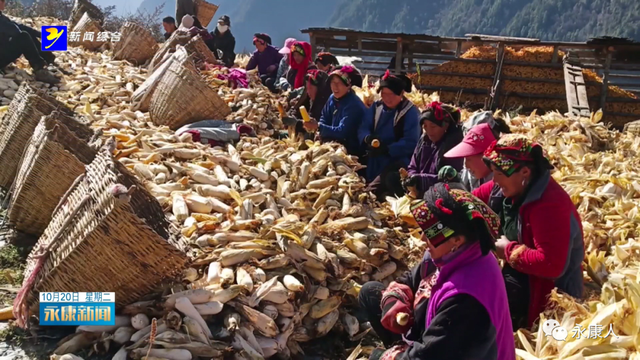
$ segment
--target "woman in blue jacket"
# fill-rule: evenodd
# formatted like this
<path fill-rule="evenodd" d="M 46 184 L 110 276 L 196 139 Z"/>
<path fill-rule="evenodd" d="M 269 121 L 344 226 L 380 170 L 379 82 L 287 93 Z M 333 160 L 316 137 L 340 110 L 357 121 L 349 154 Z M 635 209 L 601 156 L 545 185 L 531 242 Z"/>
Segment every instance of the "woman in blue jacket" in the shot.
<path fill-rule="evenodd" d="M 399 170 L 408 166 L 421 134 L 419 120 L 420 112 L 414 104 L 403 95 L 411 90 L 411 81 L 403 75 L 397 76 L 393 75 L 387 70 L 380 82 L 379 90 L 382 100 L 377 101 L 368 109 L 358 133 L 359 142 L 366 148 L 366 179 L 369 184 L 369 191 L 373 192 L 379 200 L 383 200 L 385 196 L 401 195 L 405 193 L 400 179 Z"/>
<path fill-rule="evenodd" d="M 304 123 L 305 130 L 309 132 L 317 131 L 322 142 L 337 142 L 343 144 L 350 155 L 358 156 L 362 156 L 362 150 L 357 136 L 357 132 L 366 109 L 365 105 L 352 89 L 352 86 L 362 86 L 362 76 L 354 67 L 347 65 L 336 69 L 330 74 L 329 78 L 332 94 L 324 107 L 319 122 L 315 119 Z"/>

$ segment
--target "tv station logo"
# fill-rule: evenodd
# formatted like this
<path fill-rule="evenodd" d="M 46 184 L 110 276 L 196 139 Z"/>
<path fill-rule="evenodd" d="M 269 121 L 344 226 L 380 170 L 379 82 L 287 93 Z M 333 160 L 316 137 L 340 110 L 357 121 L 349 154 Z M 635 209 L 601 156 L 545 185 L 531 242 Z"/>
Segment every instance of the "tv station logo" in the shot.
<path fill-rule="evenodd" d="M 40 302 L 39 314 L 40 316 L 40 325 L 45 326 L 52 326 L 111 325 L 115 325 L 115 292 L 42 292 L 39 294 Z"/>

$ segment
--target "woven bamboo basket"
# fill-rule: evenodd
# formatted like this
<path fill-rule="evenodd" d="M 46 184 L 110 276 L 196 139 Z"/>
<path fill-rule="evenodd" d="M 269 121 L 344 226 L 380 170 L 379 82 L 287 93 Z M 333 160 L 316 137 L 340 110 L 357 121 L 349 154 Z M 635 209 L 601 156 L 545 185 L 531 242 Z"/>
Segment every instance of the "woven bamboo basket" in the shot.
<path fill-rule="evenodd" d="M 102 41 L 97 41 L 98 33 L 103 31 L 100 25 L 96 20 L 92 19 L 86 11 L 77 24 L 73 29 L 74 32 L 80 32 L 80 39 L 77 41 L 73 41 L 72 42 L 70 38 L 69 44 L 73 46 L 82 46 L 89 50 L 94 50 L 98 48 L 105 43 Z M 94 33 L 93 40 L 84 40 L 85 33 Z"/>
<path fill-rule="evenodd" d="M 19 247 L 29 247 L 35 245 L 39 237 L 28 234 L 19 231 L 14 228 L 10 227 L 8 224 L 4 224 L 0 230 L 0 241 L 15 245 Z"/>
<path fill-rule="evenodd" d="M 179 45 L 176 50 L 176 52 L 171 55 L 169 59 L 161 64 L 134 92 L 132 98 L 132 102 L 134 106 L 134 111 L 139 110 L 143 112 L 148 112 L 152 96 L 155 90 L 159 80 L 164 74 L 171 63 L 175 61 L 179 62 L 183 65 L 192 68 L 195 72 L 195 68 L 192 61 L 184 47 Z"/>
<path fill-rule="evenodd" d="M 166 219 L 162 207 L 126 167 L 114 158 L 107 149 L 103 148 L 86 168 L 86 172 L 75 180 L 56 208 L 51 221 L 27 260 L 23 288 L 29 291 L 25 301 L 29 309 L 35 310 L 38 300 L 38 292 L 49 291 L 64 291 L 115 292 L 116 307 L 120 308 L 137 300 L 154 290 L 157 285 L 165 279 L 177 276 L 186 266 L 189 260 L 187 255 L 188 245 L 179 235 L 179 230 Z M 114 197 L 112 187 L 118 183 L 129 189 L 129 200 L 122 200 Z"/>
<path fill-rule="evenodd" d="M 197 35 L 190 40 L 185 46 L 188 53 L 193 56 L 195 62 L 198 63 L 203 62 L 207 62 L 211 64 L 216 64 L 217 61 L 214 55 L 210 50 L 200 35 Z"/>
<path fill-rule="evenodd" d="M 74 28 L 76 24 L 77 24 L 85 13 L 88 13 L 89 16 L 100 24 L 104 24 L 104 15 L 100 9 L 94 4 L 87 0 L 76 0 L 69 19 L 70 24 L 69 27 Z"/>
<path fill-rule="evenodd" d="M 189 68 L 182 65 L 178 62 L 172 62 L 161 79 L 152 97 L 149 111 L 152 122 L 156 125 L 165 125 L 175 130 L 186 124 L 207 119 L 224 119 L 231 113 L 231 109 L 217 93 L 203 80 L 201 76 Z"/>
<path fill-rule="evenodd" d="M 18 170 L 8 212 L 9 221 L 11 225 L 20 231 L 37 236 L 41 235 L 47 227 L 54 209 L 62 197 L 77 177 L 84 173 L 85 165 L 90 163 L 95 156 L 95 151 L 85 142 L 79 138 L 55 117 L 61 113 L 56 112 L 51 115 L 43 117 L 37 127 L 24 155 L 20 169 Z"/>
<path fill-rule="evenodd" d="M 171 53 L 175 52 L 177 46 L 181 45 L 183 46 L 187 44 L 191 39 L 190 33 L 180 30 L 176 30 L 166 42 L 160 48 L 156 53 L 151 61 L 149 65 L 149 71 L 153 71 L 158 68 L 161 64 L 169 58 Z"/>
<path fill-rule="evenodd" d="M 137 65 L 143 64 L 148 60 L 152 58 L 158 49 L 158 43 L 153 37 L 150 31 L 137 24 L 130 22 L 126 22 L 120 30 L 121 34 L 121 40 L 115 43 L 113 57 L 117 60 L 126 60 Z"/>
<path fill-rule="evenodd" d="M 207 28 L 211 21 L 214 17 L 219 7 L 216 5 L 207 2 L 203 0 L 195 0 L 196 14 L 198 19 L 203 27 Z"/>
<path fill-rule="evenodd" d="M 5 188 L 9 188 L 13 182 L 21 159 L 34 130 L 42 116 L 58 110 L 67 115 L 73 116 L 73 112 L 62 103 L 33 88 L 25 82 L 21 86 L 9 106 L 8 110 L 0 124 L 0 169 L 0 187 Z"/>
<path fill-rule="evenodd" d="M 636 120 L 636 121 L 629 122 L 624 125 L 624 130 L 625 132 L 629 132 L 635 135 L 640 135 L 640 120 Z"/>

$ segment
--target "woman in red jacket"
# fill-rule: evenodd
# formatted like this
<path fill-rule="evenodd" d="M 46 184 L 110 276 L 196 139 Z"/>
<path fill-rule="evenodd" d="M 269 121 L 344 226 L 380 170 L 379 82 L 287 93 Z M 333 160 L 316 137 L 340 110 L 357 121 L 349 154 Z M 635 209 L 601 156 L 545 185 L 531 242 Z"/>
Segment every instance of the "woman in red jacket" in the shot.
<path fill-rule="evenodd" d="M 570 197 L 551 176 L 552 166 L 544 155 L 541 147 L 521 134 L 507 134 L 494 143 L 484 152 L 484 160 L 493 172 L 493 180 L 474 190 L 473 194 L 488 204 L 501 217 L 501 235 L 496 244 L 497 256 L 506 261 L 503 271 L 514 329 L 531 326 L 545 308 L 551 289 L 556 288 L 576 298 L 582 298 L 583 286 L 581 265 L 584 257 L 583 235 L 580 217 Z"/>

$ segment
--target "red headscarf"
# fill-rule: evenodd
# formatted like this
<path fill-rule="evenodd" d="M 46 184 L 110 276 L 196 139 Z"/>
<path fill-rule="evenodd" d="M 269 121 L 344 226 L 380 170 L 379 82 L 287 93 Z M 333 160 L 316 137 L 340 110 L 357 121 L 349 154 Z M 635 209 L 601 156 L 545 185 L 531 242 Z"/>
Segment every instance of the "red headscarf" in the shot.
<path fill-rule="evenodd" d="M 311 61 L 311 53 L 312 51 L 310 43 L 297 41 L 291 46 L 291 51 L 289 55 L 289 62 L 291 69 L 297 70 L 294 86 L 295 89 L 299 88 L 305 85 L 305 75 L 307 74 L 307 70 Z M 297 52 L 304 56 L 304 59 L 301 64 L 296 63 L 293 57 L 295 52 Z"/>

